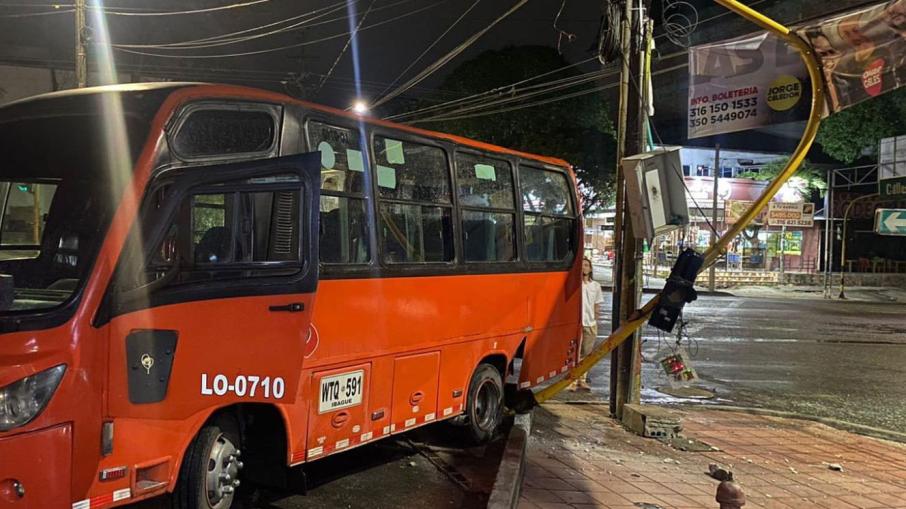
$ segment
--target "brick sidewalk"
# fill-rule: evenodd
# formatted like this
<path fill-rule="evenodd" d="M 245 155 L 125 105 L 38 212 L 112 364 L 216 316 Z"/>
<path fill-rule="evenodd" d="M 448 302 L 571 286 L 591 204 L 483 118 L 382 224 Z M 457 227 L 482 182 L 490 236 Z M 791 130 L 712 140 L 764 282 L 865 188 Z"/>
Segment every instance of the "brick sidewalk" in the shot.
<path fill-rule="evenodd" d="M 606 405 L 573 405 L 552 402 L 536 410 L 520 509 L 548 508 L 718 508 L 714 498 L 718 482 L 706 474 L 709 463 L 718 463 L 731 469 L 748 496 L 745 509 L 825 508 L 832 509 L 906 507 L 906 446 L 853 434 L 811 422 L 704 409 L 678 412 L 683 416 L 684 436 L 702 441 L 717 449 L 706 452 L 684 452 L 628 432 L 608 418 Z M 842 464 L 843 472 L 829 470 L 830 463 Z"/>

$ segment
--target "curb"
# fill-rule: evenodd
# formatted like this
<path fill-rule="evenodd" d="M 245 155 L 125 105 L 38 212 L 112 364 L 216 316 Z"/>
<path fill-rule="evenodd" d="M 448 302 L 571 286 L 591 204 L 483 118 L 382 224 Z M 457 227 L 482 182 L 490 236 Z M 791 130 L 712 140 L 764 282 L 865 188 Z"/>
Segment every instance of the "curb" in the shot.
<path fill-rule="evenodd" d="M 820 423 L 832 428 L 880 439 L 902 443 L 906 443 L 906 433 L 899 432 L 858 424 L 836 419 L 801 414 L 792 412 L 759 408 L 719 405 L 691 405 L 681 404 L 676 406 L 686 409 L 729 411 L 790 419 L 802 420 Z"/>
<path fill-rule="evenodd" d="M 518 505 L 525 469 L 525 456 L 530 437 L 532 421 L 532 413 L 516 415 L 506 443 L 498 472 L 487 505 L 488 509 L 514 509 Z"/>
<path fill-rule="evenodd" d="M 727 291 L 716 291 L 700 290 L 696 288 L 697 295 L 702 296 L 728 297 L 732 297 L 736 296 L 732 293 Z M 651 288 L 644 288 L 641 293 L 648 294 L 656 294 L 662 291 L 661 289 Z M 612 286 L 605 285 L 601 285 L 603 291 L 610 292 L 614 291 Z"/>

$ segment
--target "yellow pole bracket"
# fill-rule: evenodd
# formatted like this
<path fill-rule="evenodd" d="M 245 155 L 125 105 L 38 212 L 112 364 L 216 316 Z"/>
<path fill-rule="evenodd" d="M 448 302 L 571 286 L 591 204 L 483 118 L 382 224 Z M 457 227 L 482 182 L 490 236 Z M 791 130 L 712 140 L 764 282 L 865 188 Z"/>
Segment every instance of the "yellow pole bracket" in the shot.
<path fill-rule="evenodd" d="M 767 205 L 791 176 L 798 170 L 816 137 L 825 102 L 823 85 L 820 66 L 810 46 L 790 29 L 782 25 L 736 0 L 714 0 L 719 4 L 749 20 L 784 40 L 798 51 L 807 69 L 811 83 L 812 98 L 810 114 L 800 141 L 783 171 L 772 181 L 762 194 L 729 230 L 722 235 L 716 244 L 708 249 L 704 254 L 705 261 L 700 272 L 706 269 L 717 260 L 726 247 Z M 662 295 L 658 294 L 650 300 L 640 309 L 635 312 L 587 356 L 574 367 L 560 380 L 534 394 L 535 403 L 543 403 L 567 387 L 645 324 Z"/>

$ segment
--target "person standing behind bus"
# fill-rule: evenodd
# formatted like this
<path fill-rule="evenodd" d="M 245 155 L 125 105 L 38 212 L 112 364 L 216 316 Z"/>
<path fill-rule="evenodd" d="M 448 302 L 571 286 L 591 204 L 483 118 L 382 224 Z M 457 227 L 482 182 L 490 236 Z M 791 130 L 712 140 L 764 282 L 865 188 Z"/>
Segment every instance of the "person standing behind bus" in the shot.
<path fill-rule="evenodd" d="M 582 269 L 583 292 L 582 297 L 582 339 L 580 349 L 580 359 L 586 357 L 594 348 L 597 335 L 597 319 L 603 300 L 603 294 L 600 284 L 593 279 L 593 269 L 591 260 L 586 256 L 583 260 Z M 591 387 L 588 382 L 587 373 L 583 373 L 573 386 L 572 390 L 590 391 Z"/>

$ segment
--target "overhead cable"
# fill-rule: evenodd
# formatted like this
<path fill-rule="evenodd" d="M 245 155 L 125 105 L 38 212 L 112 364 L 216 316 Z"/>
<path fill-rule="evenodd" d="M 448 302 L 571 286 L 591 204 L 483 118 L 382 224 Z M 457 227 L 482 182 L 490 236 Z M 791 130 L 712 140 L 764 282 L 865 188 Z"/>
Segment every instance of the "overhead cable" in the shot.
<path fill-rule="evenodd" d="M 381 105 L 405 92 L 428 77 L 464 51 L 486 33 L 499 23 L 526 4 L 529 0 L 519 0 L 516 4 L 481 30 L 474 34 L 462 43 L 402 85 L 395 90 L 387 94 L 373 103 L 372 107 L 376 107 Z"/>
<path fill-rule="evenodd" d="M 117 44 L 113 47 L 136 49 L 151 48 L 162 49 L 192 49 L 216 46 L 251 40 L 284 32 L 303 26 L 307 27 L 318 25 L 312 21 L 346 8 L 346 2 L 342 0 L 328 6 L 267 24 L 233 32 L 186 41 L 152 44 Z M 295 21 L 303 18 L 307 18 L 297 23 L 264 33 L 241 37 L 235 37 Z M 341 17 L 322 22 L 327 23 L 346 19 L 346 17 Z M 362 0 L 351 0 L 355 3 Z"/>
<path fill-rule="evenodd" d="M 493 110 L 479 112 L 465 115 L 449 117 L 441 117 L 404 122 L 408 124 L 415 124 L 425 122 L 432 122 L 467 119 L 509 112 L 553 103 L 571 99 L 616 87 L 619 83 L 615 82 L 568 94 L 541 100 L 532 103 L 524 104 Z M 655 75 L 670 72 L 687 66 L 687 63 L 656 71 L 651 74 Z"/>
<path fill-rule="evenodd" d="M 208 59 L 231 58 L 246 56 L 250 56 L 275 52 L 302 47 L 345 37 L 350 35 L 351 31 L 345 32 L 308 41 L 282 46 L 257 50 L 224 54 L 193 55 L 157 53 L 138 51 L 114 46 L 115 50 L 131 54 L 162 58 L 189 59 Z M 360 28 L 359 32 L 385 25 L 422 12 L 435 7 L 445 2 L 445 0 L 439 0 L 428 5 L 394 17 L 389 19 L 374 23 Z"/>
<path fill-rule="evenodd" d="M 476 7 L 481 0 L 475 0 L 443 33 L 439 36 L 415 59 L 392 81 L 388 87 L 383 90 L 380 95 L 383 96 L 418 62 L 436 45 L 472 10 Z"/>
<path fill-rule="evenodd" d="M 330 78 L 334 70 L 343 57 L 356 36 L 358 32 L 377 0 L 372 0 L 364 13 L 350 34 L 345 44 L 329 69 L 323 77 L 314 93 L 317 94 L 322 89 L 324 85 Z"/>
<path fill-rule="evenodd" d="M 198 9 L 175 11 L 139 12 L 118 11 L 113 8 L 107 8 L 96 6 L 89 6 L 88 9 L 102 9 L 106 15 L 127 16 L 162 16 L 185 15 L 206 13 L 239 8 L 270 2 L 272 0 L 252 0 L 244 2 L 221 6 Z"/>
<path fill-rule="evenodd" d="M 502 86 L 495 87 L 491 89 L 440 104 L 421 108 L 407 112 L 393 115 L 383 118 L 386 120 L 396 120 L 400 118 L 443 108 L 469 102 L 490 95 L 499 94 L 511 90 L 515 87 L 568 69 L 582 65 L 596 59 L 596 57 L 592 57 L 575 63 L 566 65 L 562 67 Z"/>

